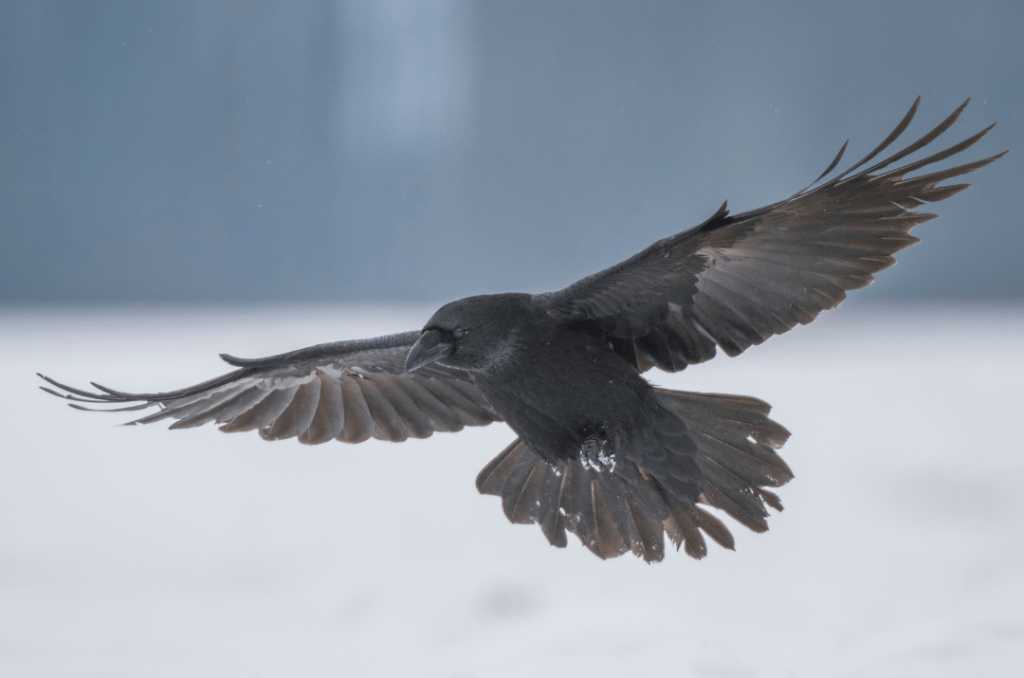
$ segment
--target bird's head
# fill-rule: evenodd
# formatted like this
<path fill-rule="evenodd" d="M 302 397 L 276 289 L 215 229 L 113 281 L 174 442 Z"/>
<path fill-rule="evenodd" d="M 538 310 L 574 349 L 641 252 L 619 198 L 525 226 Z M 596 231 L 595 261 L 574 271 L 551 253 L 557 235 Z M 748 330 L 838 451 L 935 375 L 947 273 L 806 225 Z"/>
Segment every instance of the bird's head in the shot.
<path fill-rule="evenodd" d="M 408 354 L 406 367 L 409 372 L 433 362 L 465 370 L 486 370 L 501 365 L 513 352 L 516 331 L 527 314 L 530 294 L 501 294 L 470 297 L 452 302 L 439 309 L 425 325 L 419 338 Z"/>

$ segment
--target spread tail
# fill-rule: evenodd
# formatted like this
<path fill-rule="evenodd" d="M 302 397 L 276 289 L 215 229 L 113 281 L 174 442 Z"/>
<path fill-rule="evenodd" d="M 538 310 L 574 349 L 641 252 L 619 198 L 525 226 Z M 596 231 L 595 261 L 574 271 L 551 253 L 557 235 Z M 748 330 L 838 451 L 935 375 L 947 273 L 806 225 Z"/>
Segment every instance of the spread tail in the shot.
<path fill-rule="evenodd" d="M 603 559 L 617 556 L 629 550 L 649 563 L 664 557 L 664 535 L 693 558 L 703 558 L 707 552 L 704 534 L 729 550 L 735 545 L 727 526 L 697 503 L 719 508 L 754 532 L 767 531 L 765 504 L 781 512 L 779 496 L 764 488 L 785 485 L 794 475 L 775 450 L 783 445 L 790 433 L 768 417 L 771 405 L 750 397 L 653 389 L 662 407 L 684 423 L 689 442 L 677 454 L 690 457 L 700 476 L 692 479 L 699 489 L 695 503 L 692 496 L 678 496 L 666 488 L 674 484 L 662 481 L 644 466 L 641 452 L 638 465 L 624 460 L 614 473 L 590 461 L 583 450 L 578 458 L 548 462 L 518 438 L 482 469 L 476 481 L 480 493 L 501 496 L 504 513 L 512 523 L 537 523 L 551 544 L 561 548 L 567 545 L 566 531 L 576 534 L 587 548 Z"/>

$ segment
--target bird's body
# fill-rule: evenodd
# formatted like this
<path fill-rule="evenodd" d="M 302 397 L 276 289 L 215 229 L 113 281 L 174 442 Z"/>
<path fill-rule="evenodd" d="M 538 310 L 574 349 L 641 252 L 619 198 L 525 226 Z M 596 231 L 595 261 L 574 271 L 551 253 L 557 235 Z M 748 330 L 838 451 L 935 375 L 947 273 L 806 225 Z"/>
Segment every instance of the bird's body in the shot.
<path fill-rule="evenodd" d="M 941 181 L 984 167 L 999 155 L 914 178 L 909 173 L 963 151 L 983 136 L 987 129 L 947 149 L 894 169 L 887 168 L 933 141 L 954 123 L 963 106 L 908 148 L 856 173 L 904 132 L 919 105 L 917 101 L 891 135 L 859 163 L 826 182 L 767 207 L 733 216 L 723 207 L 704 223 L 658 242 L 625 261 L 553 293 L 473 296 L 442 306 L 419 332 L 319 345 L 255 361 L 222 356 L 238 370 L 201 384 L 169 393 L 133 394 L 97 386 L 95 393 L 73 388 L 44 377 L 66 399 L 95 404 L 138 403 L 121 409 L 160 408 L 135 423 L 176 419 L 173 429 L 218 422 L 225 431 L 257 430 L 264 439 L 296 438 L 310 445 L 336 439 L 353 444 L 371 437 L 395 441 L 504 420 L 518 437 L 477 476 L 478 490 L 501 497 L 503 509 L 511 522 L 539 524 L 551 544 L 565 547 L 567 530 L 603 559 L 629 550 L 651 562 L 663 558 L 665 535 L 697 559 L 707 553 L 703 534 L 731 549 L 733 538 L 723 523 L 699 505 L 716 507 L 755 532 L 767 531 L 767 507 L 783 509 L 771 490 L 794 477 L 777 452 L 790 433 L 768 417 L 771 407 L 757 398 L 667 390 L 652 386 L 642 374 L 653 367 L 673 372 L 714 357 L 718 348 L 733 356 L 840 304 L 848 291 L 870 284 L 875 273 L 895 263 L 892 254 L 917 242 L 909 229 L 936 216 L 912 209 L 954 195 L 968 185 L 939 186 Z M 839 164 L 845 145 L 821 178 Z"/>
<path fill-rule="evenodd" d="M 789 434 L 765 416 L 770 407 L 755 399 L 729 397 L 725 408 L 713 396 L 656 389 L 637 371 L 636 354 L 625 350 L 597 323 L 552 314 L 551 295 L 504 294 L 465 298 L 444 306 L 430 319 L 408 357 L 409 368 L 435 363 L 458 369 L 469 377 L 495 412 L 520 437 L 479 475 L 480 492 L 502 495 L 507 516 L 514 522 L 540 523 L 552 544 L 565 545 L 565 529 L 576 532 L 588 547 L 603 558 L 618 555 L 630 549 L 649 560 L 662 558 L 664 524 L 678 544 L 686 541 L 689 553 L 702 556 L 705 547 L 696 525 L 715 518 L 695 506 L 700 501 L 725 508 L 754 530 L 765 531 L 762 487 L 780 485 L 793 477 L 787 465 L 773 452 Z M 708 479 L 722 471 L 743 480 L 716 485 Z M 712 536 L 732 545 L 724 526 Z"/>
<path fill-rule="evenodd" d="M 558 465 L 577 458 L 592 471 L 614 474 L 634 483 L 643 457 L 651 464 L 659 457 L 672 458 L 679 466 L 693 466 L 681 453 L 693 450 L 682 421 L 662 406 L 652 385 L 637 372 L 635 365 L 616 352 L 610 342 L 592 327 L 553 318 L 542 303 L 527 295 L 496 295 L 489 297 L 475 297 L 453 303 L 463 317 L 474 307 L 486 310 L 502 307 L 502 322 L 513 328 L 501 333 L 507 339 L 500 363 L 483 370 L 467 370 L 492 407 L 530 449 L 534 450 L 546 463 Z M 686 489 L 685 496 L 694 501 L 698 493 L 696 482 Z M 658 455 L 655 451 L 672 449 L 680 454 L 669 457 L 668 452 Z M 688 467 L 689 475 L 696 481 L 700 472 Z"/>
<path fill-rule="evenodd" d="M 510 331 L 502 359 L 490 369 L 470 372 L 475 382 L 495 410 L 532 448 L 549 461 L 564 460 L 578 453 L 587 436 L 611 426 L 632 430 L 648 428 L 645 411 L 653 402 L 651 385 L 599 335 L 587 332 L 582 328 L 567 327 L 528 299 L 517 298 L 515 313 L 506 316 L 517 329 Z M 490 305 L 494 300 L 511 307 L 505 299 L 475 298 Z"/>

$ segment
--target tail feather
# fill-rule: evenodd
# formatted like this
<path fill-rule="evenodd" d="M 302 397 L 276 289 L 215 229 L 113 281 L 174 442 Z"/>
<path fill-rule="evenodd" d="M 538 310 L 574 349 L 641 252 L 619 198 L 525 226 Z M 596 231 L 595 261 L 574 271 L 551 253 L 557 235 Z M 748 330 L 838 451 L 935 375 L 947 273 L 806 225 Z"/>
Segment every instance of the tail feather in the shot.
<path fill-rule="evenodd" d="M 522 464 L 516 468 L 507 482 L 507 487 L 512 488 L 503 495 L 503 509 L 510 522 L 517 524 L 524 524 L 535 523 L 539 517 L 540 495 L 542 488 L 542 482 L 548 465 L 542 459 L 536 461 L 532 466 L 526 463 Z"/>
<path fill-rule="evenodd" d="M 540 521 L 542 532 L 551 544 L 559 548 L 567 547 L 566 527 L 567 528 L 566 514 L 562 509 L 563 496 L 568 490 L 570 479 L 571 467 L 566 465 L 560 468 L 554 468 L 554 474 L 558 482 L 554 485 L 546 503 L 542 502 L 542 517 Z"/>
<path fill-rule="evenodd" d="M 510 522 L 518 524 L 531 524 L 539 522 L 550 513 L 558 514 L 558 501 L 562 479 L 562 475 L 557 466 L 549 464 L 539 456 L 531 457 L 524 455 L 520 467 L 530 470 L 520 484 L 521 475 L 517 467 L 506 483 L 503 507 Z M 516 497 L 515 503 L 504 501 L 510 496 Z"/>
<path fill-rule="evenodd" d="M 708 394 L 656 388 L 655 393 L 662 405 L 685 421 L 688 426 L 707 429 L 709 424 L 716 422 L 729 424 L 727 428 L 717 432 L 732 439 L 752 437 L 771 452 L 762 452 L 766 461 L 786 465 L 773 451 L 782 447 L 791 433 L 778 423 L 768 418 L 771 408 L 767 402 L 752 397 L 720 394 Z"/>
<path fill-rule="evenodd" d="M 765 498 L 773 508 L 782 507 L 774 493 L 769 497 L 759 489 L 765 486 L 779 487 L 793 478 L 792 471 L 775 450 L 783 445 L 790 435 L 785 428 L 767 417 L 771 406 L 756 398 L 714 394 L 704 394 L 656 389 L 656 393 L 663 406 L 684 421 L 691 436 L 696 440 L 699 452 L 694 459 L 702 474 L 702 502 L 722 510 L 754 532 L 767 532 Z"/>
<path fill-rule="evenodd" d="M 642 508 L 633 497 L 627 496 L 625 500 L 631 527 L 629 535 L 631 549 L 635 556 L 641 557 L 647 562 L 661 561 L 664 556 L 664 530 L 663 525 Z"/>
<path fill-rule="evenodd" d="M 619 469 L 598 469 L 587 464 L 581 455 L 550 463 L 518 438 L 497 456 L 479 474 L 476 485 L 481 493 L 501 496 L 504 513 L 512 523 L 538 523 L 550 544 L 563 548 L 567 543 L 566 531 L 574 533 L 588 549 L 603 559 L 630 551 L 650 563 L 664 558 L 665 535 L 688 555 L 699 560 L 707 554 L 705 535 L 729 550 L 735 547 L 734 537 L 722 521 L 693 502 L 694 496 L 672 490 L 682 479 L 671 477 L 662 478 L 634 461 L 621 460 Z M 768 417 L 771 407 L 761 400 L 740 396 L 704 394 L 654 389 L 660 405 L 684 423 L 688 442 L 673 454 L 686 456 L 700 477 L 688 479 L 701 487 L 695 501 L 720 509 L 756 533 L 767 530 L 767 506 L 782 511 L 779 496 L 764 488 L 782 486 L 794 475 L 775 450 L 783 445 L 790 433 Z M 629 459 L 643 459 L 644 450 Z"/>
<path fill-rule="evenodd" d="M 773 492 L 758 487 L 755 491 L 767 505 L 780 512 L 784 510 L 780 498 Z"/>
<path fill-rule="evenodd" d="M 754 486 L 711 459 L 704 458 L 697 461 L 703 476 L 703 491 L 699 501 L 724 510 L 731 516 L 755 532 L 765 532 L 768 528 L 764 519 L 768 514 L 760 497 L 754 490 Z"/>
<path fill-rule="evenodd" d="M 765 519 L 768 515 L 759 497 L 755 497 L 752 492 L 742 494 L 735 488 L 730 488 L 731 494 L 723 491 L 708 478 L 708 483 L 700 497 L 701 502 L 724 511 L 730 516 L 752 531 L 759 533 L 766 532 L 768 527 Z M 753 501 L 746 501 L 749 497 L 753 497 Z"/>
<path fill-rule="evenodd" d="M 750 448 L 755 446 L 731 443 L 726 439 L 713 437 L 704 432 L 694 431 L 693 435 L 697 439 L 699 447 L 708 460 L 737 476 L 747 483 L 753 485 L 781 486 L 793 477 L 792 470 L 776 455 L 778 462 L 774 463 L 765 460 L 758 450 Z"/>
<path fill-rule="evenodd" d="M 538 456 L 517 438 L 500 453 L 479 473 L 476 482 L 479 493 L 503 496 L 505 483 L 516 468 L 523 455 L 529 453 Z"/>
<path fill-rule="evenodd" d="M 731 550 L 735 550 L 735 544 L 734 539 L 731 533 L 722 521 L 715 516 L 695 505 L 690 505 L 685 509 L 689 517 L 699 529 L 710 537 L 717 543 L 724 548 Z"/>
<path fill-rule="evenodd" d="M 528 482 L 535 465 L 530 459 L 527 453 L 523 453 L 518 459 L 516 464 L 512 467 L 503 487 L 502 502 L 502 507 L 506 517 L 513 522 L 513 516 Z"/>
<path fill-rule="evenodd" d="M 707 553 L 706 543 L 697 525 L 687 510 L 674 507 L 669 507 L 670 518 L 665 520 L 663 524 L 666 533 L 678 549 L 684 545 L 684 552 L 691 557 L 697 559 L 702 559 Z"/>
<path fill-rule="evenodd" d="M 665 530 L 678 549 L 682 544 L 687 554 L 696 559 L 702 559 L 707 552 L 702 532 L 724 548 L 731 550 L 735 548 L 734 538 L 726 526 L 716 517 L 694 504 L 680 502 L 667 494 L 663 495 L 670 514 L 670 519 L 665 521 Z"/>
<path fill-rule="evenodd" d="M 603 483 L 597 478 L 589 478 L 589 488 L 590 510 L 582 512 L 580 521 L 582 528 L 579 533 L 581 537 L 586 533 L 588 538 L 584 543 L 594 554 L 603 559 L 617 556 L 629 550 L 629 546 L 622 537 L 618 523 L 610 507 L 614 507 L 617 514 L 624 508 L 619 497 L 612 495 L 606 498 L 602 487 L 614 488 L 613 484 Z"/>
<path fill-rule="evenodd" d="M 567 529 L 576 534 L 585 545 L 592 549 L 596 542 L 593 530 L 597 522 L 596 517 L 592 516 L 594 509 L 593 501 L 591 495 L 591 485 L 588 470 L 576 459 L 570 459 L 567 465 L 569 478 L 566 488 L 562 495 L 562 503 L 560 509 L 566 513 L 567 519 Z"/>

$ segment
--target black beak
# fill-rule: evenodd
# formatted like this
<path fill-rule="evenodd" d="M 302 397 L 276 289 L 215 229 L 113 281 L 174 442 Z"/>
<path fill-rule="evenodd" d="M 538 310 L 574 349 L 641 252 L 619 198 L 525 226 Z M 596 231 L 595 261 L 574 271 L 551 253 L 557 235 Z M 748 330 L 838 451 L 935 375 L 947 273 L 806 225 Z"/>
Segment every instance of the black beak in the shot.
<path fill-rule="evenodd" d="M 427 329 L 422 332 L 420 337 L 412 347 L 407 357 L 406 370 L 410 372 L 451 354 L 453 347 L 452 343 L 445 342 L 443 334 L 435 329 Z"/>

